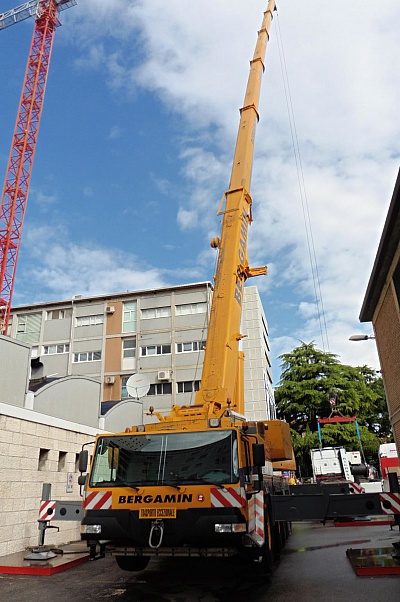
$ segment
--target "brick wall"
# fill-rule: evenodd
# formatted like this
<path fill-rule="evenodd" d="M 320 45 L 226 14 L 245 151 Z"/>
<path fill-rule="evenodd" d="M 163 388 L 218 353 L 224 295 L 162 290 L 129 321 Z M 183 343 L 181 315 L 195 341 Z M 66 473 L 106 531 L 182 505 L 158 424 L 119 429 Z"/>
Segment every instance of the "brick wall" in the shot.
<path fill-rule="evenodd" d="M 80 499 L 77 478 L 79 474 L 76 467 L 77 456 L 83 443 L 93 440 L 95 433 L 93 429 L 46 416 L 21 408 L 0 404 L 0 557 L 38 544 L 38 518 L 43 482 L 52 484 L 51 499 L 72 501 Z M 76 521 L 53 521 L 60 529 L 58 534 L 54 528 L 46 531 L 45 544 L 58 545 L 80 539 L 80 523 Z M 73 473 L 73 493 L 66 493 L 68 473 Z"/>
<path fill-rule="evenodd" d="M 375 316 L 374 325 L 375 333 L 387 398 L 389 412 L 392 422 L 394 437 L 397 445 L 397 449 L 400 450 L 400 318 L 396 295 L 394 290 L 393 283 L 387 289 L 384 295 L 381 305 L 377 311 Z"/>

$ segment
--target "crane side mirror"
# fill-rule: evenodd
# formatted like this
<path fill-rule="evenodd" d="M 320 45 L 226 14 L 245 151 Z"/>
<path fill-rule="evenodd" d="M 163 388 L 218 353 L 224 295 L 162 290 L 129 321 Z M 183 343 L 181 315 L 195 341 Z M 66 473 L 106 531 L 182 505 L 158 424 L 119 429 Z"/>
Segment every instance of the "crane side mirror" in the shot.
<path fill-rule="evenodd" d="M 252 447 L 253 455 L 253 463 L 255 467 L 264 467 L 265 463 L 265 453 L 264 444 L 260 443 L 253 443 Z"/>
<path fill-rule="evenodd" d="M 79 472 L 84 473 L 88 472 L 87 471 L 88 463 L 88 450 L 82 450 L 79 454 L 79 463 L 78 461 Z"/>

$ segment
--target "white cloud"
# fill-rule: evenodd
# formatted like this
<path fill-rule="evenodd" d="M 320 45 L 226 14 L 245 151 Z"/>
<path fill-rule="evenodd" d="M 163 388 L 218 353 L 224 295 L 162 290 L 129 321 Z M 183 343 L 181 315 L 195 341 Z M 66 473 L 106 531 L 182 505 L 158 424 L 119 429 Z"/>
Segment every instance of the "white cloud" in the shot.
<path fill-rule="evenodd" d="M 122 132 L 121 128 L 117 125 L 113 125 L 107 137 L 109 138 L 107 139 L 117 139 L 121 137 L 122 136 Z"/>
<path fill-rule="evenodd" d="M 31 289 L 41 291 L 37 293 L 41 301 L 55 298 L 69 298 L 76 294 L 89 295 L 95 295 L 128 290 L 145 290 L 164 286 L 168 283 L 168 279 L 160 269 L 147 265 L 136 257 L 120 251 L 87 244 L 63 243 L 70 238 L 68 232 L 62 227 L 56 229 L 45 226 L 35 228 L 31 228 L 27 230 L 24 243 L 30 250 L 29 261 L 25 261 L 24 268 L 25 274 L 20 276 L 29 278 Z"/>
<path fill-rule="evenodd" d="M 53 193 L 54 194 L 44 192 L 43 190 L 35 190 L 33 187 L 31 190 L 31 195 L 33 198 L 36 205 L 39 209 L 41 213 L 47 213 L 51 207 L 58 203 L 58 198 L 57 194 Z"/>

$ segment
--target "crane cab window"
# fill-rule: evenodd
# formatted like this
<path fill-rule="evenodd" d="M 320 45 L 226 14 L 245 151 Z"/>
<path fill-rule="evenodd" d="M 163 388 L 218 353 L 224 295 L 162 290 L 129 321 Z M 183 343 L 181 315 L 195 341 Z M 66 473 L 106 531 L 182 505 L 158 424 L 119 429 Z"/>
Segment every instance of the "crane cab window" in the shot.
<path fill-rule="evenodd" d="M 166 484 L 181 485 L 238 483 L 239 474 L 236 432 L 231 430 L 214 430 L 210 432 L 150 433 L 121 435 L 102 437 L 97 442 L 90 485 L 94 487 L 130 486 L 156 486 Z"/>

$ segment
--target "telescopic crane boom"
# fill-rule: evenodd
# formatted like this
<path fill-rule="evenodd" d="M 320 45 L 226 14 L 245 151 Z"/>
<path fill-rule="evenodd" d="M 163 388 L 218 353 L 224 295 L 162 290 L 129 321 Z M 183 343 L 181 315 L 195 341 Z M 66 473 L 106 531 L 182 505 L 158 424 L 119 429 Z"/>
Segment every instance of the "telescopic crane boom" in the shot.
<path fill-rule="evenodd" d="M 200 390 L 196 394 L 195 406 L 186 407 L 174 406 L 172 413 L 168 418 L 178 420 L 188 416 L 219 417 L 229 408 L 240 414 L 244 414 L 243 353 L 239 349 L 239 343 L 243 336 L 240 331 L 244 290 L 244 284 L 247 278 L 268 273 L 266 266 L 253 268 L 249 267 L 247 245 L 248 227 L 252 220 L 252 199 L 249 191 L 251 179 L 253 161 L 255 130 L 259 118 L 258 107 L 262 77 L 264 70 L 264 58 L 276 1 L 270 0 L 264 15 L 253 58 L 250 64 L 250 72 L 243 106 L 240 111 L 240 120 L 229 188 L 223 196 L 218 214 L 222 216 L 221 237 L 211 240 L 211 247 L 218 249 L 218 259 L 215 280 L 215 284 L 207 338 Z"/>

